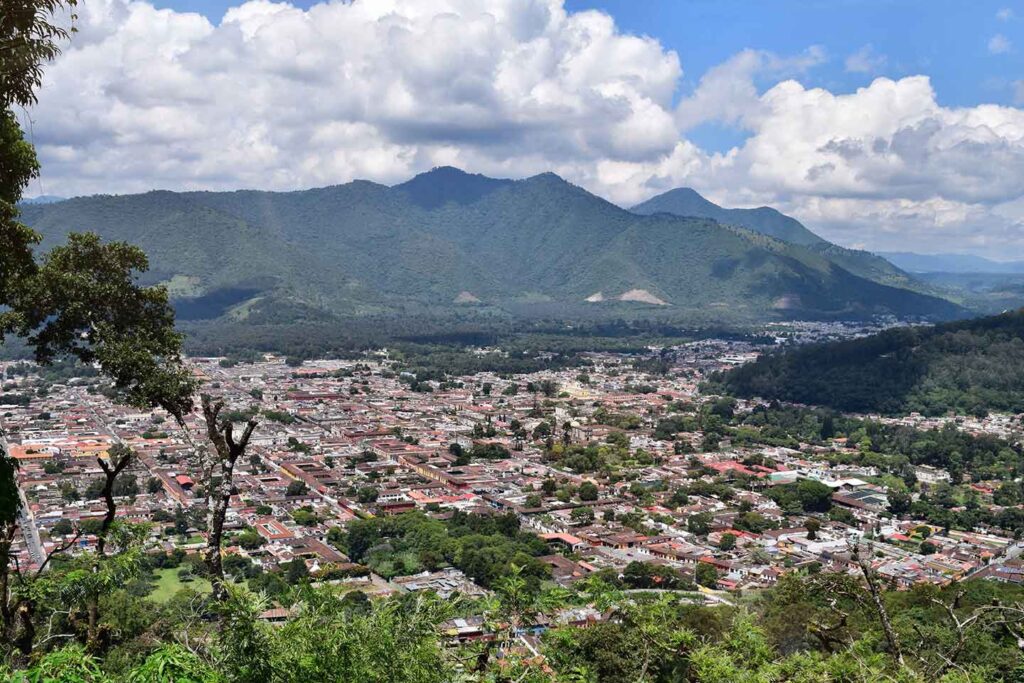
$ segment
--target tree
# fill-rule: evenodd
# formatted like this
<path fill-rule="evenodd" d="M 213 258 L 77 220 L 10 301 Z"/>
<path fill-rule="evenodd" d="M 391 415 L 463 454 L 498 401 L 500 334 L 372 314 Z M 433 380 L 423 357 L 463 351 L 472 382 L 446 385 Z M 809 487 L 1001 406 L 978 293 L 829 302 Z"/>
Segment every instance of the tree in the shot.
<path fill-rule="evenodd" d="M 909 493 L 899 490 L 890 489 L 887 494 L 890 512 L 894 515 L 900 516 L 910 511 L 912 500 Z"/>
<path fill-rule="evenodd" d="M 184 536 L 187 532 L 190 526 L 187 514 L 183 508 L 180 505 L 175 508 L 174 519 L 174 526 L 175 532 L 180 536 Z"/>
<path fill-rule="evenodd" d="M 834 506 L 829 513 L 829 519 L 835 522 L 839 522 L 849 526 L 853 526 L 857 524 L 857 520 L 851 511 L 845 508 L 837 506 Z"/>
<path fill-rule="evenodd" d="M 710 530 L 711 520 L 711 516 L 706 513 L 700 513 L 692 515 L 687 518 L 687 528 L 689 532 L 699 536 L 703 536 L 708 534 Z"/>
<path fill-rule="evenodd" d="M 90 482 L 86 487 L 84 494 L 85 500 L 96 500 L 101 496 L 105 483 L 104 479 L 98 478 L 90 481 Z"/>
<path fill-rule="evenodd" d="M 717 587 L 718 575 L 717 569 L 712 565 L 706 562 L 698 562 L 696 567 L 695 578 L 698 584 L 709 588 L 713 588 Z"/>
<path fill-rule="evenodd" d="M 20 0 L 4 6 L 4 12 L 0 19 L 0 52 L 4 57 L 3 67 L 0 71 L 0 106 L 7 110 L 13 106 L 28 107 L 36 103 L 36 91 L 42 83 L 43 65 L 51 61 L 60 54 L 60 45 L 70 37 L 69 30 L 62 25 L 54 23 L 54 17 L 65 9 L 73 9 L 76 4 L 75 0 Z"/>
<path fill-rule="evenodd" d="M 832 439 L 836 433 L 835 420 L 833 415 L 830 413 L 825 415 L 822 420 L 819 434 L 821 439 L 824 441 Z"/>
<path fill-rule="evenodd" d="M 0 80 L 0 156 L 4 161 L 0 187 L 0 306 L 9 309 L 0 315 L 0 342 L 7 331 L 25 338 L 39 362 L 46 363 L 68 353 L 86 363 L 98 363 L 106 376 L 113 380 L 118 400 L 140 407 L 162 407 L 177 418 L 190 409 L 195 382 L 180 358 L 181 336 L 173 330 L 173 314 L 164 287 L 139 287 L 136 275 L 148 267 L 145 255 L 138 249 L 123 243 L 102 244 L 94 234 L 70 234 L 66 245 L 55 247 L 37 264 L 31 249 L 41 237 L 17 221 L 17 204 L 26 185 L 40 170 L 33 148 L 25 139 L 11 110 L 13 106 L 27 107 L 34 102 L 44 63 L 59 53 L 59 43 L 68 37 L 67 30 L 53 23 L 53 17 L 76 3 L 72 0 L 12 0 L 0 15 L 0 52 L 3 56 Z"/>
<path fill-rule="evenodd" d="M 265 542 L 262 536 L 260 536 L 257 532 L 250 530 L 246 530 L 238 535 L 235 539 L 236 543 L 241 547 L 247 550 L 254 550 L 262 546 Z"/>
<path fill-rule="evenodd" d="M 101 529 L 97 536 L 97 553 L 101 558 L 104 554 L 107 535 L 116 515 L 116 504 L 114 500 L 114 495 L 118 476 L 132 461 L 134 454 L 129 448 L 121 444 L 116 444 L 109 449 L 107 459 L 98 456 L 97 461 L 104 474 L 101 495 L 106 505 L 106 511 L 102 521 Z"/>
<path fill-rule="evenodd" d="M 8 304 L 12 309 L 0 323 L 0 333 L 6 328 L 25 338 L 34 349 L 37 362 L 48 363 L 62 355 L 71 354 L 85 363 L 98 363 L 106 376 L 112 380 L 115 401 L 142 408 L 161 407 L 181 422 L 184 414 L 190 411 L 196 383 L 180 356 L 181 337 L 173 328 L 173 309 L 169 306 L 166 289 L 159 287 L 144 288 L 137 285 L 136 274 L 148 268 L 147 258 L 139 249 L 122 243 L 102 244 L 95 234 L 71 234 L 66 245 L 53 248 L 34 269 L 32 276 L 21 279 Z"/>
<path fill-rule="evenodd" d="M 573 523 L 577 525 L 583 525 L 593 523 L 595 516 L 593 510 L 588 507 L 580 507 L 572 510 L 570 517 Z"/>
<path fill-rule="evenodd" d="M 308 578 L 310 574 L 307 566 L 304 560 L 300 558 L 295 558 L 284 564 L 285 574 L 286 581 L 290 584 L 294 585 Z"/>
<path fill-rule="evenodd" d="M 820 521 L 814 518 L 809 518 L 805 523 L 805 527 L 807 531 L 807 536 L 808 540 L 816 540 L 818 531 L 820 530 L 821 525 Z"/>
<path fill-rule="evenodd" d="M 59 482 L 58 486 L 63 500 L 69 502 L 73 502 L 80 499 L 81 495 L 75 487 L 73 483 L 67 480 Z"/>
<path fill-rule="evenodd" d="M 578 494 L 581 501 L 595 501 L 598 499 L 599 493 L 598 487 L 593 482 L 585 481 L 580 486 Z"/>
<path fill-rule="evenodd" d="M 11 551 L 18 527 L 18 517 L 20 510 L 20 498 L 15 476 L 17 461 L 0 448 L 0 629 L 0 633 L 6 642 L 16 643 L 26 656 L 31 648 L 24 649 L 24 638 L 19 638 L 18 629 L 24 632 L 26 616 L 30 621 L 31 615 L 26 613 L 23 601 L 13 596 L 10 589 L 10 581 L 13 558 Z"/>
<path fill-rule="evenodd" d="M 133 475 L 127 474 L 118 478 L 115 484 L 113 492 L 114 496 L 119 497 L 135 497 L 139 492 L 138 479 Z"/>
<path fill-rule="evenodd" d="M 317 524 L 319 520 L 316 514 L 311 509 L 301 508 L 292 512 L 292 519 L 301 526 L 305 526 L 309 527 Z"/>
<path fill-rule="evenodd" d="M 363 487 L 359 488 L 356 495 L 357 501 L 363 504 L 370 504 L 375 502 L 379 496 L 378 490 L 371 486 L 369 487 Z"/>
<path fill-rule="evenodd" d="M 302 496 L 306 494 L 307 490 L 307 486 L 304 481 L 295 479 L 289 482 L 286 491 L 286 496 L 291 497 Z"/>
<path fill-rule="evenodd" d="M 45 64 L 59 53 L 59 44 L 70 35 L 53 18 L 74 5 L 73 0 L 11 0 L 0 13 L 0 160 L 0 312 L 0 343 L 8 332 L 24 338 L 41 364 L 69 354 L 86 363 L 97 363 L 106 377 L 112 380 L 115 399 L 141 408 L 162 407 L 179 419 L 190 408 L 195 382 L 180 358 L 181 337 L 173 329 L 173 314 L 164 288 L 138 286 L 136 275 L 148 266 L 143 252 L 124 243 L 102 244 L 97 236 L 70 234 L 67 244 L 54 247 L 38 263 L 31 249 L 41 237 L 18 221 L 17 203 L 30 180 L 38 174 L 39 166 L 32 145 L 27 142 L 11 109 L 33 105 Z M 12 593 L 10 549 L 21 501 L 16 492 L 13 461 L 0 452 L 0 600 L 1 642 L 12 643 L 25 655 L 32 651 L 34 635 L 30 618 L 35 602 L 27 593 Z"/>
<path fill-rule="evenodd" d="M 74 527 L 70 520 L 62 518 L 51 528 L 51 536 L 66 536 L 72 534 L 74 531 Z"/>
<path fill-rule="evenodd" d="M 68 627 L 74 631 L 61 637 L 77 636 L 82 640 L 90 653 L 102 653 L 108 646 L 112 627 L 109 614 L 101 622 L 102 601 L 136 575 L 141 565 L 141 544 L 147 533 L 145 526 L 116 521 L 116 504 L 114 493 L 120 475 L 135 455 L 126 447 L 117 443 L 98 463 L 104 475 L 100 496 L 105 502 L 106 511 L 102 519 L 82 522 L 78 530 L 50 552 L 31 578 L 20 574 L 19 587 L 25 592 L 16 599 L 20 625 L 11 641 L 25 656 L 32 652 L 35 633 L 34 619 L 37 609 L 41 607 L 50 613 L 49 629 L 53 627 L 52 616 L 63 609 L 67 616 Z M 97 540 L 96 551 L 68 560 L 56 576 L 41 577 L 53 558 L 73 546 L 84 533 L 94 534 Z M 112 555 L 108 553 L 108 542 L 118 551 Z"/>
<path fill-rule="evenodd" d="M 719 546 L 720 549 L 727 552 L 735 548 L 736 542 L 736 536 L 732 534 L 727 534 L 722 535 L 720 539 Z"/>
<path fill-rule="evenodd" d="M 94 575 L 99 574 L 106 552 L 107 539 L 116 516 L 115 490 L 118 484 L 118 477 L 131 462 L 135 454 L 127 447 L 122 444 L 116 444 L 109 449 L 106 459 L 98 456 L 97 461 L 104 475 L 100 494 L 105 502 L 106 510 L 97 534 L 96 555 L 91 570 Z M 94 590 L 89 592 L 87 599 L 87 648 L 94 653 L 102 647 L 101 639 L 103 632 L 99 619 L 99 594 Z"/>
<path fill-rule="evenodd" d="M 223 603 L 228 597 L 222 564 L 221 547 L 224 523 L 232 490 L 234 467 L 240 457 L 245 453 L 252 435 L 258 423 L 255 417 L 251 417 L 245 426 L 241 437 L 236 441 L 234 434 L 234 423 L 219 416 L 225 406 L 222 400 L 215 401 L 206 393 L 200 398 L 208 438 L 213 447 L 212 451 L 205 447 L 198 449 L 200 470 L 204 487 L 208 537 L 204 557 L 210 577 L 214 598 Z"/>
<path fill-rule="evenodd" d="M 797 492 L 802 508 L 808 512 L 827 512 L 831 506 L 832 489 L 826 485 L 820 482 L 809 479 L 802 479 L 796 484 Z"/>

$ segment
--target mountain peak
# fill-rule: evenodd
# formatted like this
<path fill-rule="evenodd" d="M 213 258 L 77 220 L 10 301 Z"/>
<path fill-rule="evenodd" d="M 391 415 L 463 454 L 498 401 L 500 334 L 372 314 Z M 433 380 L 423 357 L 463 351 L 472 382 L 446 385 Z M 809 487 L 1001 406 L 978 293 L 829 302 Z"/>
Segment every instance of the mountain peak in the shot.
<path fill-rule="evenodd" d="M 550 188 L 559 190 L 585 193 L 602 201 L 606 200 L 590 193 L 581 187 L 567 180 L 556 173 L 548 171 L 528 177 L 520 182 L 539 187 Z"/>
<path fill-rule="evenodd" d="M 739 226 L 757 232 L 794 244 L 805 246 L 825 244 L 824 240 L 809 230 L 795 219 L 785 215 L 769 207 L 762 207 L 755 209 L 726 209 L 708 200 L 693 189 L 684 187 L 668 191 L 633 207 L 632 212 L 642 214 L 667 213 L 682 216 L 708 218 L 723 224 Z"/>
<path fill-rule="evenodd" d="M 416 175 L 407 182 L 411 182 L 418 179 L 431 178 L 435 179 L 440 178 L 463 178 L 473 175 L 457 167 L 448 165 L 436 166 L 427 171 L 422 172 Z"/>
<path fill-rule="evenodd" d="M 678 196 L 683 196 L 701 200 L 710 203 L 704 196 L 694 189 L 689 187 L 680 187 L 667 191 L 669 192 L 663 193 Z"/>
<path fill-rule="evenodd" d="M 288 192 L 158 192 L 129 196 L 84 198 L 25 210 L 25 222 L 43 235 L 46 245 L 57 243 L 71 229 L 93 230 L 105 239 L 136 242 L 150 257 L 152 279 L 172 284 L 179 298 L 191 298 L 207 318 L 231 319 L 241 302 L 261 300 L 248 321 L 311 319 L 309 312 L 284 302 L 304 301 L 331 316 L 401 314 L 415 306 L 441 311 L 503 311 L 511 316 L 618 315 L 629 306 L 673 306 L 674 315 L 703 319 L 712 305 L 738 320 L 798 316 L 921 315 L 952 316 L 961 311 L 951 303 L 862 278 L 809 251 L 774 244 L 767 248 L 747 231 L 728 230 L 710 221 L 672 217 L 667 211 L 656 219 L 644 220 L 549 172 L 519 181 L 493 179 L 447 167 L 427 172 L 392 188 L 361 181 L 325 189 Z"/>
<path fill-rule="evenodd" d="M 22 202 L 23 204 L 32 205 L 49 204 L 64 201 L 68 198 L 52 195 L 39 195 L 39 196 L 28 198 L 23 198 Z"/>
<path fill-rule="evenodd" d="M 570 187 L 577 187 L 577 186 L 554 172 L 547 171 L 526 178 L 524 182 L 531 182 L 565 186 Z"/>
<path fill-rule="evenodd" d="M 723 208 L 709 200 L 694 189 L 689 187 L 679 187 L 658 196 L 669 198 L 677 202 L 685 202 L 691 206 L 707 210 L 720 210 Z"/>
<path fill-rule="evenodd" d="M 404 192 L 413 203 L 428 210 L 438 208 L 451 202 L 460 205 L 472 204 L 494 191 L 511 183 L 510 180 L 492 178 L 478 174 L 471 174 L 452 166 L 440 166 L 417 175 L 405 183 L 394 186 L 394 189 Z"/>

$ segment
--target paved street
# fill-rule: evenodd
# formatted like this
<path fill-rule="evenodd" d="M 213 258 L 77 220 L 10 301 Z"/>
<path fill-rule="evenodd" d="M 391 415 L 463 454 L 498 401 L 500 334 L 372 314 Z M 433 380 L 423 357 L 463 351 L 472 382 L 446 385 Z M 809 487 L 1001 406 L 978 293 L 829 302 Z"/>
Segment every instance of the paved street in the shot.
<path fill-rule="evenodd" d="M 25 537 L 32 560 L 37 564 L 41 564 L 44 560 L 45 556 L 40 539 L 38 531 L 28 509 L 27 501 L 23 492 L 19 487 L 18 492 L 22 504 L 19 513 L 19 525 Z M 8 449 L 8 443 L 5 436 L 3 436 L 2 425 L 0 423 L 0 445 L 6 453 Z"/>

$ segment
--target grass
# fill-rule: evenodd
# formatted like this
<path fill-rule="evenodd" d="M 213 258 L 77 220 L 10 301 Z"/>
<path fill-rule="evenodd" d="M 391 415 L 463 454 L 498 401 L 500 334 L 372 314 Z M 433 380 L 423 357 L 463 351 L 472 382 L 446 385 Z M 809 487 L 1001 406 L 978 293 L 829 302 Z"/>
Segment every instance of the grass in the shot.
<path fill-rule="evenodd" d="M 165 603 L 181 589 L 188 588 L 200 593 L 207 593 L 211 591 L 211 586 L 208 580 L 198 577 L 189 582 L 182 582 L 178 576 L 178 568 L 157 570 L 155 574 L 157 579 L 154 591 L 148 596 L 149 600 L 159 603 Z"/>

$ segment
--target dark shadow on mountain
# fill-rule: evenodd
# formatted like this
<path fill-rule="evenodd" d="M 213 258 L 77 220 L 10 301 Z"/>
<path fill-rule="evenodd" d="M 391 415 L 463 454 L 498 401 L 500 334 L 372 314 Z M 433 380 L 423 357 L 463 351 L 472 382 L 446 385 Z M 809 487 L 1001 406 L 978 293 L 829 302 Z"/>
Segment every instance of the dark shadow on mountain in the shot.
<path fill-rule="evenodd" d="M 199 297 L 183 298 L 172 301 L 176 316 L 180 320 L 192 321 L 197 320 L 208 320 L 220 317 L 225 314 L 232 308 L 260 293 L 260 289 L 227 287 L 215 290 Z"/>

